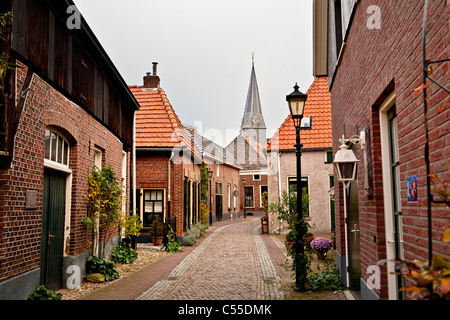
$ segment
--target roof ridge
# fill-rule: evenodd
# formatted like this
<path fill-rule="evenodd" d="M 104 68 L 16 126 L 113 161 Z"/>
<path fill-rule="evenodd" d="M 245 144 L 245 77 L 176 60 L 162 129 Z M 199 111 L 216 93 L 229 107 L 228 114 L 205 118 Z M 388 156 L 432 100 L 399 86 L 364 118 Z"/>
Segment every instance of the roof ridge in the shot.
<path fill-rule="evenodd" d="M 172 106 L 165 92 L 162 88 L 158 88 L 158 92 L 160 93 L 161 99 L 166 110 L 167 115 L 171 123 L 173 131 L 176 135 L 178 139 L 178 142 L 181 142 L 183 140 L 183 136 L 178 133 L 177 130 L 181 130 L 185 128 L 184 127 L 181 123 Z"/>

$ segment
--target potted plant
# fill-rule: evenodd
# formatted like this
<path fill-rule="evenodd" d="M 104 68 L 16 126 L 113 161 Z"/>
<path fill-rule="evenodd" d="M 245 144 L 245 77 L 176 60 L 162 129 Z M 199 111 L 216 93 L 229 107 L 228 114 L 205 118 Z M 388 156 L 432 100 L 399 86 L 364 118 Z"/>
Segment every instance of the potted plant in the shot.
<path fill-rule="evenodd" d="M 135 250 L 136 250 L 137 246 L 137 238 L 140 234 L 140 230 L 142 229 L 143 225 L 140 219 L 139 215 L 135 214 L 124 218 L 121 222 L 121 227 L 124 228 L 125 232 L 125 238 L 129 239 L 131 247 Z"/>
<path fill-rule="evenodd" d="M 310 244 L 311 248 L 315 250 L 318 258 L 320 260 L 324 260 L 326 257 L 327 252 L 331 249 L 333 245 L 332 241 L 326 238 L 322 237 L 318 237 L 314 239 L 313 239 Z"/>
<path fill-rule="evenodd" d="M 164 226 L 162 222 L 158 220 L 156 220 L 152 222 L 152 223 L 150 231 L 150 235 L 152 236 L 153 241 L 153 245 L 158 246 L 159 246 L 162 244 L 164 233 Z"/>

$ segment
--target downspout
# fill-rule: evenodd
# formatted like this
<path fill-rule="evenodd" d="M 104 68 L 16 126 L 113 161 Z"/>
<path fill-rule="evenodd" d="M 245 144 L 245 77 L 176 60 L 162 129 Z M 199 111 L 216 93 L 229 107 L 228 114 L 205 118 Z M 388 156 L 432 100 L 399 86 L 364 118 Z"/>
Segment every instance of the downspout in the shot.
<path fill-rule="evenodd" d="M 133 178 L 133 182 L 132 180 L 133 188 L 132 186 L 133 191 L 132 195 L 133 201 L 133 211 L 135 215 L 136 213 L 137 206 L 136 191 L 136 111 L 134 111 L 133 118 L 133 122 L 132 143 L 132 160 L 133 158 L 132 168 L 133 174 L 132 172 Z"/>
<path fill-rule="evenodd" d="M 170 212 L 171 194 L 171 161 L 169 158 L 168 163 L 168 210 L 167 208 L 168 215 L 169 221 L 171 216 L 170 214 L 172 212 Z"/>
<path fill-rule="evenodd" d="M 278 155 L 278 184 L 279 202 L 281 199 L 281 194 L 282 196 L 281 187 L 281 172 L 280 174 L 281 168 L 281 153 L 279 150 Z M 282 233 L 282 222 L 283 221 L 279 220 L 279 225 L 278 229 L 280 234 Z"/>

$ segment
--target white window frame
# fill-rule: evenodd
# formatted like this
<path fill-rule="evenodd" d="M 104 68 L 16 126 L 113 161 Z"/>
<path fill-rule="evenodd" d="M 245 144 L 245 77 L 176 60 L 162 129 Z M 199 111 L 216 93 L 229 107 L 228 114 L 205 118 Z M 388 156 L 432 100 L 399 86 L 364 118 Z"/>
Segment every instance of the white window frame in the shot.
<path fill-rule="evenodd" d="M 254 190 L 254 186 L 252 185 L 248 185 L 244 186 L 243 194 L 244 198 L 244 202 L 243 205 L 247 210 L 247 208 L 254 209 L 255 207 L 255 201 Z M 253 206 L 245 206 L 246 203 L 245 198 L 245 188 L 252 188 L 252 192 Z"/>
<path fill-rule="evenodd" d="M 394 271 L 395 265 L 394 261 L 396 253 L 395 250 L 395 228 L 393 219 L 394 215 L 394 196 L 392 192 L 393 185 L 394 183 L 391 171 L 392 169 L 390 158 L 390 138 L 389 134 L 390 128 L 388 113 L 396 102 L 396 95 L 394 90 L 382 104 L 379 109 L 381 148 L 382 172 L 383 179 L 384 201 L 385 239 L 386 237 L 386 250 L 388 282 L 388 296 L 389 300 L 396 300 L 398 297 L 398 286 L 395 272 Z"/>
<path fill-rule="evenodd" d="M 100 148 L 96 147 L 94 147 L 94 164 L 100 171 L 102 168 L 103 156 L 103 152 Z"/>

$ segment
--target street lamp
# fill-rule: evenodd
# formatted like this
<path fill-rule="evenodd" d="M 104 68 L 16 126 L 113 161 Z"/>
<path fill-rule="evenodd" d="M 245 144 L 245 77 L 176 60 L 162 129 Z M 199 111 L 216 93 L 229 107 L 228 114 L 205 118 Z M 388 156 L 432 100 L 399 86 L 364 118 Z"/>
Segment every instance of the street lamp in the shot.
<path fill-rule="evenodd" d="M 212 195 L 211 191 L 211 187 L 213 172 L 212 170 L 207 170 L 207 175 L 209 182 L 209 197 L 210 215 L 210 220 L 209 225 L 212 226 L 212 203 L 211 199 Z"/>
<path fill-rule="evenodd" d="M 307 273 L 307 258 L 304 252 L 304 245 L 303 240 L 307 230 L 306 225 L 304 221 L 302 209 L 302 199 L 301 176 L 301 151 L 302 145 L 300 142 L 300 133 L 301 121 L 303 117 L 305 103 L 307 99 L 307 95 L 299 91 L 299 87 L 296 82 L 294 90 L 290 95 L 285 96 L 288 103 L 290 112 L 296 129 L 296 144 L 293 146 L 296 148 L 297 170 L 297 218 L 295 226 L 296 236 L 296 240 L 294 244 L 295 252 L 295 291 L 302 292 L 306 291 L 305 284 Z"/>
<path fill-rule="evenodd" d="M 336 169 L 338 180 L 344 184 L 347 189 L 351 181 L 355 180 L 356 172 L 356 165 L 358 161 L 353 151 L 349 149 L 349 145 L 344 142 L 340 145 L 340 150 L 336 153 L 334 163 Z M 341 139 L 341 141 L 345 141 L 345 139 Z"/>

